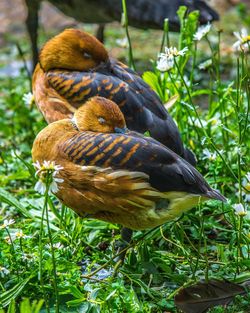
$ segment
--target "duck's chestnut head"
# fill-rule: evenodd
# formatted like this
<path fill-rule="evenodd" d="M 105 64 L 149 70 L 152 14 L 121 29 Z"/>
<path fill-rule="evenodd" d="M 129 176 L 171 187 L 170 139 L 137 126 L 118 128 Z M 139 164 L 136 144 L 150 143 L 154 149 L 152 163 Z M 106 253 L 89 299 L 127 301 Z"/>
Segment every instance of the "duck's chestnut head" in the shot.
<path fill-rule="evenodd" d="M 62 32 L 48 41 L 41 50 L 39 57 L 39 61 L 42 68 L 45 72 L 52 69 L 61 69 L 82 71 L 86 71 L 96 67 L 103 62 L 107 62 L 109 58 L 108 54 L 102 43 L 93 36 L 85 32 L 75 29 L 67 29 Z"/>
<path fill-rule="evenodd" d="M 77 127 L 81 131 L 89 131 L 105 133 L 126 133 L 126 125 L 124 117 L 122 113 L 117 104 L 112 101 L 102 97 L 96 96 L 91 98 L 76 111 L 73 119 Z"/>

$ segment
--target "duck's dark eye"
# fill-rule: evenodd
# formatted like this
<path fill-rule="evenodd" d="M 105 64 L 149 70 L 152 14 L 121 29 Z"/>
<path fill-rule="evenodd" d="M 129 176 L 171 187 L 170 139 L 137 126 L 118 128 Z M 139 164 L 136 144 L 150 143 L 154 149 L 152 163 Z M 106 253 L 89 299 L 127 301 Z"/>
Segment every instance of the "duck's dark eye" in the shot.
<path fill-rule="evenodd" d="M 98 117 L 98 119 L 99 123 L 103 125 L 104 123 L 105 125 L 106 121 L 103 117 Z"/>
<path fill-rule="evenodd" d="M 91 59 L 92 58 L 91 54 L 87 53 L 88 52 L 84 52 L 83 55 L 85 59 Z"/>

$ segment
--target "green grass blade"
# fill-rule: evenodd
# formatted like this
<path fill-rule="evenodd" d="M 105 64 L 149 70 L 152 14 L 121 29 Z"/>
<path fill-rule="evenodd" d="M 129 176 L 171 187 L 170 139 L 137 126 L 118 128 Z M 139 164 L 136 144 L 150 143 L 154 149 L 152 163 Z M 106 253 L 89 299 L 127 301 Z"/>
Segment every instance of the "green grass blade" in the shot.
<path fill-rule="evenodd" d="M 3 292 L 0 296 L 0 305 L 3 307 L 5 307 L 10 304 L 13 299 L 17 298 L 25 287 L 27 283 L 28 283 L 31 278 L 31 277 L 28 278 L 22 281 L 9 290 L 5 292 Z"/>
<path fill-rule="evenodd" d="M 0 202 L 3 202 L 15 207 L 17 210 L 25 216 L 31 218 L 33 218 L 29 211 L 23 206 L 21 205 L 19 201 L 8 192 L 5 190 L 1 188 L 0 189 Z"/>

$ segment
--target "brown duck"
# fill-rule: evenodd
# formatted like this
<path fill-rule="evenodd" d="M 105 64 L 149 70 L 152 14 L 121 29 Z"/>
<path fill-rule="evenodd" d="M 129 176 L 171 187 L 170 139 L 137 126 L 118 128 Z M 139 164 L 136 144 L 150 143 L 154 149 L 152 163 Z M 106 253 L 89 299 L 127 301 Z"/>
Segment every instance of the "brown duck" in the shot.
<path fill-rule="evenodd" d="M 53 161 L 64 168 L 56 175 L 64 181 L 58 184 L 59 189 L 55 194 L 64 204 L 71 208 L 81 216 L 88 216 L 110 222 L 117 223 L 132 229 L 144 229 L 154 227 L 174 218 L 203 201 L 211 199 L 222 201 L 226 200 L 219 192 L 211 188 L 199 172 L 191 165 L 175 153 L 157 141 L 151 138 L 127 129 L 124 117 L 118 106 L 113 102 L 102 97 L 94 97 L 89 100 L 75 112 L 73 119 L 68 118 L 51 123 L 38 134 L 33 144 L 32 155 L 34 162 Z"/>

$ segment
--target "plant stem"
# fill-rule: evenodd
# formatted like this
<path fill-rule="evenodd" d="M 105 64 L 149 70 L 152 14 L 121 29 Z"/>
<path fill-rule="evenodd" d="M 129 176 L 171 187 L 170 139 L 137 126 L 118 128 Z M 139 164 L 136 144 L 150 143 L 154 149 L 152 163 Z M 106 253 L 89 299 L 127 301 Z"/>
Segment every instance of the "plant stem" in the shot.
<path fill-rule="evenodd" d="M 239 274 L 240 272 L 240 267 L 239 265 L 240 257 L 242 257 L 241 243 L 242 239 L 242 232 L 243 220 L 243 216 L 239 216 L 238 226 L 237 237 L 237 246 L 236 263 L 236 271 L 235 275 Z"/>
<path fill-rule="evenodd" d="M 122 0 L 123 15 L 122 16 L 122 23 L 125 28 L 126 35 L 128 42 L 129 55 L 129 59 L 128 64 L 129 62 L 129 67 L 130 67 L 134 70 L 136 70 L 135 63 L 134 65 L 133 53 L 132 48 L 131 41 L 128 29 L 128 18 L 127 11 L 126 0 Z"/>
<path fill-rule="evenodd" d="M 190 85 L 192 86 L 193 83 L 194 71 L 196 63 L 197 49 L 197 41 L 195 41 L 194 46 L 195 44 L 194 48 L 193 59 L 192 63 L 192 67 L 190 77 L 189 81 L 190 79 Z"/>
<path fill-rule="evenodd" d="M 22 253 L 23 256 L 24 254 L 23 246 L 22 242 L 22 240 L 21 236 L 19 240 L 20 248 L 20 249 Z M 25 264 L 26 271 L 28 271 L 28 267 L 27 260 L 26 258 L 24 262 Z"/>
<path fill-rule="evenodd" d="M 53 283 L 54 281 L 55 300 L 55 311 L 56 313 L 60 313 L 59 308 L 59 295 L 57 283 L 56 263 L 54 249 L 53 244 L 53 240 L 51 231 L 50 226 L 48 209 L 49 187 L 52 181 L 51 173 L 50 175 L 48 172 L 46 179 L 46 192 L 45 199 L 48 201 L 45 201 L 45 206 L 46 216 L 48 235 L 51 248 L 52 261 L 53 269 L 53 274 L 54 278 Z"/>
<path fill-rule="evenodd" d="M 169 22 L 168 18 L 165 18 L 164 20 L 163 33 L 161 45 L 160 52 L 164 52 L 163 51 L 165 45 L 165 41 L 166 42 L 168 47 L 170 46 L 169 33 Z"/>
<path fill-rule="evenodd" d="M 13 255 L 14 263 L 17 263 L 16 254 L 16 253 L 13 241 L 10 234 L 8 227 L 5 228 L 5 229 L 7 233 L 11 244 L 11 248 Z M 18 278 L 18 282 L 20 278 L 19 275 L 18 265 L 16 268 L 16 273 Z M 10 259 L 11 261 L 11 258 Z"/>
<path fill-rule="evenodd" d="M 17 49 L 22 60 L 24 65 L 25 71 L 26 71 L 29 82 L 30 87 L 30 91 L 32 91 L 32 76 L 28 68 L 28 66 L 25 58 L 24 55 L 23 51 L 19 43 L 17 42 L 15 42 Z"/>
<path fill-rule="evenodd" d="M 44 204 L 42 212 L 40 227 L 39 238 L 39 269 L 38 276 L 42 290 L 45 302 L 45 305 L 47 313 L 50 313 L 50 310 L 48 301 L 44 286 L 43 275 L 42 270 L 43 252 L 43 247 L 42 243 L 43 235 L 43 227 L 45 211 L 47 205 L 47 201 L 48 195 L 46 192 L 45 197 Z"/>
<path fill-rule="evenodd" d="M 203 126 L 202 122 L 194 104 L 192 100 L 192 96 L 191 95 L 188 87 L 180 70 L 176 61 L 175 64 L 181 77 L 183 83 L 186 89 L 190 103 L 192 106 L 196 116 L 201 126 L 201 130 L 203 131 L 205 137 L 206 137 L 213 148 L 215 150 L 222 160 L 224 164 L 225 164 L 233 178 L 237 181 L 238 181 L 238 179 L 234 173 L 231 168 L 226 161 L 220 152 L 217 148 L 212 138 L 210 137 L 209 136 L 206 130 Z"/>

